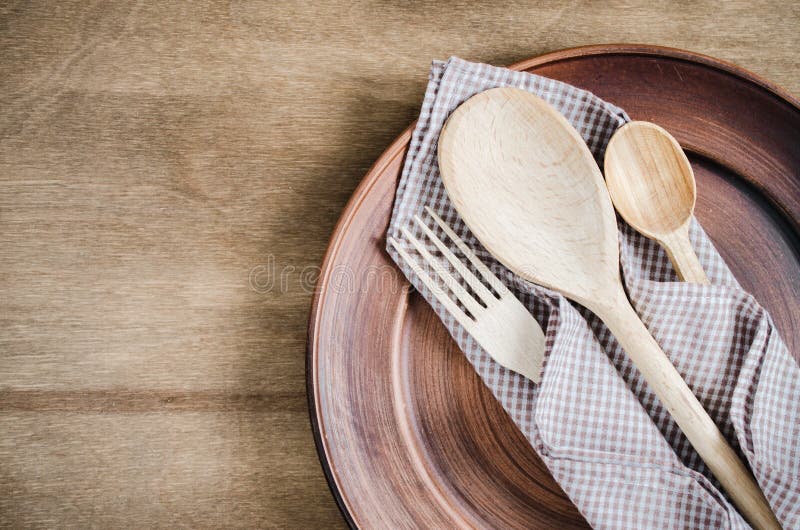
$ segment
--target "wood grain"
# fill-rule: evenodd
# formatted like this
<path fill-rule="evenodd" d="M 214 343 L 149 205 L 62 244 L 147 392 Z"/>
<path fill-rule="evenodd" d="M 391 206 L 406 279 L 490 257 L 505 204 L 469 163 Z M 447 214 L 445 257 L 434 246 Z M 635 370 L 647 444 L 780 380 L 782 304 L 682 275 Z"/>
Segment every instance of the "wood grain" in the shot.
<path fill-rule="evenodd" d="M 631 121 L 616 132 L 608 143 L 603 163 L 605 182 L 617 212 L 637 231 L 659 242 L 666 251 L 679 278 L 683 281 L 705 284 L 710 283 L 689 240 L 689 225 L 696 201 L 696 185 L 690 162 L 677 141 L 668 131 L 651 122 Z"/>
<path fill-rule="evenodd" d="M 739 63 L 800 94 L 796 65 L 798 6 L 780 2 L 703 2 L 657 6 L 644 2 L 537 4 L 319 3 L 250 1 L 141 3 L 19 0 L 0 5 L 0 431 L 0 526 L 228 526 L 251 527 L 343 526 L 316 458 L 305 405 L 304 354 L 313 269 L 320 263 L 336 218 L 371 163 L 417 115 L 431 59 L 455 55 L 502 65 L 555 49 L 596 42 L 639 41 L 691 49 Z M 266 293 L 261 281 L 271 261 L 286 281 Z"/>

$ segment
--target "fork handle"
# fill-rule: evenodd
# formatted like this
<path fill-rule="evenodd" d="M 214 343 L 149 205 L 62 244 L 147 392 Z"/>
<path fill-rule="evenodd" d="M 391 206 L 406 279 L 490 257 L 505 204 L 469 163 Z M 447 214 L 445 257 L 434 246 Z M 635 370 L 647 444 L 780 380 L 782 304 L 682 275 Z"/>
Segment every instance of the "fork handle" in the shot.
<path fill-rule="evenodd" d="M 706 464 L 728 493 L 745 518 L 757 529 L 780 529 L 781 527 L 754 478 L 725 439 L 721 432 L 633 309 L 622 288 L 610 303 L 603 304 L 599 311 L 591 308 L 603 321 L 621 345 Z"/>

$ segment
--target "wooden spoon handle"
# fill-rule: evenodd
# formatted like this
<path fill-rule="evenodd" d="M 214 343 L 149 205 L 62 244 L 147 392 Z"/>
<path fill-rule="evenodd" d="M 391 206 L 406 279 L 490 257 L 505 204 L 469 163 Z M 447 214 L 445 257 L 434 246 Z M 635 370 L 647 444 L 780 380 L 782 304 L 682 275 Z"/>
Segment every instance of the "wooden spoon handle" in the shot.
<path fill-rule="evenodd" d="M 700 456 L 731 497 L 743 515 L 756 529 L 781 529 L 780 525 L 752 475 L 729 445 L 716 425 L 632 308 L 621 289 L 614 302 L 605 306 L 604 314 L 596 313 L 604 321 L 676 422 Z"/>
<path fill-rule="evenodd" d="M 691 245 L 688 234 L 688 230 L 685 226 L 680 228 L 671 234 L 665 236 L 659 241 L 665 249 L 681 281 L 704 284 L 709 284 L 709 281 Z"/>

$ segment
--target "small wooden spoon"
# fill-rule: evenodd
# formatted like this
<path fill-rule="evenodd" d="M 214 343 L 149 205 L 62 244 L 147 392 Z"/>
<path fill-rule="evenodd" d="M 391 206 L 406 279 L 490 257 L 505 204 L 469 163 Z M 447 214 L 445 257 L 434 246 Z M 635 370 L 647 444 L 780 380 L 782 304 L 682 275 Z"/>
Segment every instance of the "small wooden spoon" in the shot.
<path fill-rule="evenodd" d="M 692 169 L 685 154 L 674 137 L 658 125 L 642 121 L 632 121 L 620 128 L 612 137 L 607 148 L 604 161 L 606 182 L 615 207 L 628 224 L 644 235 L 656 240 L 665 248 L 680 279 L 689 282 L 708 284 L 708 279 L 691 245 L 688 234 L 689 224 L 696 200 L 696 185 Z"/>
<path fill-rule="evenodd" d="M 563 116 L 541 99 L 520 89 L 500 88 L 482 92 L 461 105 L 448 120 L 439 139 L 439 166 L 449 197 L 472 232 L 489 251 L 510 270 L 529 281 L 554 289 L 593 311 L 610 329 L 697 451 L 749 521 L 758 528 L 781 528 L 757 484 L 628 302 L 620 277 L 617 224 L 611 200 L 599 169 L 582 138 Z"/>

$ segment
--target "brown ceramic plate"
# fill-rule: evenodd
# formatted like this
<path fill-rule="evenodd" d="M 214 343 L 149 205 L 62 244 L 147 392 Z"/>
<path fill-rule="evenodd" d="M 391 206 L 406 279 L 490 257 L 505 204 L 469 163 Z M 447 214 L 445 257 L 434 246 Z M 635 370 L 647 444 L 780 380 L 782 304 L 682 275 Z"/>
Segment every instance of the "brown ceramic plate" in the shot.
<path fill-rule="evenodd" d="M 420 295 L 410 291 L 385 252 L 385 232 L 410 135 L 410 127 L 380 157 L 354 194 L 333 234 L 312 307 L 309 328 L 307 374 L 311 418 L 321 462 L 339 506 L 350 524 L 361 528 L 418 527 L 585 528 L 585 521 L 556 484 L 525 439 L 485 387 Z M 653 121 L 668 129 L 686 149 L 695 171 L 698 187 L 697 216 L 744 287 L 753 293 L 770 312 L 793 353 L 797 351 L 800 322 L 800 104 L 784 91 L 733 65 L 679 50 L 633 45 L 587 47 L 557 52 L 518 63 L 510 68 L 538 73 L 587 89 L 627 110 L 632 118 Z"/>

